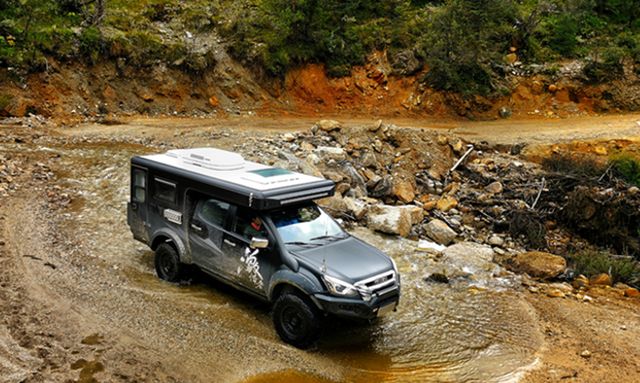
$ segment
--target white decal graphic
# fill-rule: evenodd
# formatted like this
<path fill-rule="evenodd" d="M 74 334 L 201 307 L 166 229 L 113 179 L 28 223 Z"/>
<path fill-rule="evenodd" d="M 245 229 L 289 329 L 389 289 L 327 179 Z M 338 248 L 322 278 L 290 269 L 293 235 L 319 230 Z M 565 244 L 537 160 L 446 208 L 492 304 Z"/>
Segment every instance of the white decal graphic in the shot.
<path fill-rule="evenodd" d="M 263 289 L 263 278 L 260 273 L 258 260 L 256 256 L 259 252 L 259 248 L 252 251 L 248 246 L 245 250 L 245 255 L 240 258 L 242 265 L 238 267 L 237 274 L 241 275 L 243 272 L 247 274 L 251 282 L 255 285 L 260 289 Z"/>

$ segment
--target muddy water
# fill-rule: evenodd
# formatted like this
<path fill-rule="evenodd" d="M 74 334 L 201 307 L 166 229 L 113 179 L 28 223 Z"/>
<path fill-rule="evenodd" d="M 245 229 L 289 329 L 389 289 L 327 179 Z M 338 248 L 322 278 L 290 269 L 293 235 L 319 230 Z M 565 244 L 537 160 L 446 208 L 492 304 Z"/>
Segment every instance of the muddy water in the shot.
<path fill-rule="evenodd" d="M 384 250 L 396 260 L 402 276 L 402 300 L 399 309 L 370 328 L 345 334 L 329 335 L 320 349 L 323 354 L 348 368 L 345 380 L 356 382 L 377 381 L 393 382 L 456 381 L 515 381 L 526 367 L 535 362 L 535 352 L 541 344 L 541 339 L 531 310 L 505 287 L 518 282 L 515 276 L 495 277 L 495 266 L 488 264 L 471 272 L 469 276 L 455 280 L 450 284 L 427 283 L 423 278 L 433 272 L 444 272 L 451 276 L 460 259 L 450 262 L 435 261 L 415 250 L 415 242 L 383 237 L 364 229 L 355 229 L 354 234 Z M 468 259 L 469 264 L 478 264 L 477 260 Z"/>
<path fill-rule="evenodd" d="M 214 351 L 210 337 L 220 337 L 224 332 L 254 339 L 262 347 L 282 355 L 271 364 L 269 355 L 254 360 L 255 366 L 244 366 L 245 373 L 230 374 L 248 382 L 272 382 L 276 381 L 305 382 L 346 381 L 351 382 L 491 382 L 517 381 L 524 370 L 536 362 L 535 354 L 541 345 L 541 337 L 532 311 L 509 286 L 518 286 L 517 277 L 503 274 L 491 263 L 469 270 L 469 275 L 446 285 L 425 282 L 423 278 L 433 272 L 451 271 L 460 265 L 435 260 L 415 250 L 415 242 L 376 235 L 365 229 L 355 229 L 354 234 L 384 250 L 397 261 L 403 280 L 402 300 L 398 311 L 367 327 L 334 321 L 316 349 L 304 352 L 282 345 L 274 335 L 267 308 L 199 275 L 190 286 L 171 286 L 154 277 L 151 252 L 142 245 L 132 240 L 126 224 L 126 203 L 128 196 L 128 160 L 134 154 L 160 150 L 139 145 L 102 142 L 96 145 L 83 143 L 58 145 L 42 148 L 58 155 L 56 170 L 64 190 L 72 194 L 73 202 L 62 217 L 69 232 L 73 232 L 78 245 L 70 251 L 86 262 L 92 262 L 114 275 L 118 283 L 106 281 L 110 289 L 123 296 L 160 307 L 154 317 L 159 322 L 139 324 L 113 314 L 113 310 L 124 302 L 102 303 L 104 308 L 91 307 L 92 312 L 120 321 L 118 325 L 131 331 L 156 335 L 158 344 L 173 344 L 172 352 L 189 354 L 190 359 Z M 173 339 L 170 334 L 159 335 L 154 326 L 184 326 L 176 323 L 176 313 L 198 316 L 198 323 L 182 331 L 183 339 Z M 241 344 L 228 350 L 230 361 L 236 361 L 232 355 L 245 347 Z M 203 356 L 197 363 L 213 363 Z M 477 264 L 476 260 L 468 259 L 468 264 Z M 456 259 L 457 263 L 465 263 L 466 259 Z M 104 278 L 100 271 L 94 278 Z"/>

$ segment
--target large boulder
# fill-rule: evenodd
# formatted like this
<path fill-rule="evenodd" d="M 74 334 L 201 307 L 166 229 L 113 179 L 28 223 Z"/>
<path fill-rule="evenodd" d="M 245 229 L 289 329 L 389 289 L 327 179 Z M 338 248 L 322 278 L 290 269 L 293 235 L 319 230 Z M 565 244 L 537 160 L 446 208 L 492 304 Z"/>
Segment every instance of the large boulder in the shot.
<path fill-rule="evenodd" d="M 424 225 L 425 230 L 428 237 L 440 244 L 444 245 L 448 245 L 454 240 L 457 235 L 457 233 L 452 229 L 444 222 L 438 219 L 432 219 L 428 224 Z"/>
<path fill-rule="evenodd" d="M 423 212 L 422 208 L 415 206 L 400 206 L 376 205 L 371 207 L 368 213 L 368 218 L 367 222 L 370 229 L 376 230 L 384 233 L 400 235 L 404 237 L 408 236 L 412 226 L 422 220 Z"/>
<path fill-rule="evenodd" d="M 534 251 L 519 254 L 508 263 L 509 268 L 516 272 L 525 273 L 535 278 L 548 279 L 556 277 L 564 272 L 567 266 L 566 261 L 563 257 L 544 252 Z"/>

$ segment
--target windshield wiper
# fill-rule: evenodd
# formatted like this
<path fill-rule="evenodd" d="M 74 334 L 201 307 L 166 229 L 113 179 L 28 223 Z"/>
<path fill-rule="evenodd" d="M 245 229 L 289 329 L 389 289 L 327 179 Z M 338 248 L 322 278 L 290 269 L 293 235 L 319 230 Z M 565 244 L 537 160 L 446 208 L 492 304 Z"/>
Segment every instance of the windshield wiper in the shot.
<path fill-rule="evenodd" d="M 317 243 L 302 242 L 300 241 L 292 241 L 290 242 L 286 242 L 283 244 L 288 245 L 305 246 L 316 247 L 321 245 Z"/>
<path fill-rule="evenodd" d="M 332 239 L 342 239 L 346 238 L 346 235 L 339 235 L 336 234 L 332 235 L 324 235 L 311 238 L 310 240 L 315 240 Z"/>

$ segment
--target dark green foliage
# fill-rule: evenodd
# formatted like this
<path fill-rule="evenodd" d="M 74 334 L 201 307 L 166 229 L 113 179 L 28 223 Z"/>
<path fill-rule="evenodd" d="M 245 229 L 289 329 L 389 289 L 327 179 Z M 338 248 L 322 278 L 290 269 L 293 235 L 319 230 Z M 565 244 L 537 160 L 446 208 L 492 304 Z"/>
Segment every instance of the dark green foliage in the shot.
<path fill-rule="evenodd" d="M 508 51 L 516 16 L 515 3 L 511 1 L 495 0 L 474 1 L 470 0 L 451 0 L 434 12 L 427 25 L 428 33 L 421 37 L 421 47 L 430 70 L 425 79 L 433 88 L 458 92 L 465 94 L 487 94 L 496 88 L 492 80 L 495 75 L 492 64 L 500 62 L 503 55 Z"/>
<path fill-rule="evenodd" d="M 13 97 L 11 95 L 5 94 L 0 93 L 0 115 L 2 115 L 3 111 L 10 105 L 13 99 Z"/>
<path fill-rule="evenodd" d="M 95 63 L 102 59 L 125 58 L 128 64 L 145 67 L 161 61 L 196 73 L 216 65 L 212 54 L 193 44 L 194 35 L 201 41 L 221 35 L 225 48 L 211 44 L 209 49 L 227 49 L 240 61 L 269 75 L 282 76 L 292 68 L 305 63 L 323 63 L 332 76 L 348 75 L 354 65 L 363 64 L 374 50 L 386 50 L 395 74 L 407 76 L 428 68 L 424 81 L 436 89 L 454 92 L 467 96 L 478 94 L 502 94 L 508 87 L 504 57 L 512 46 L 517 48 L 518 59 L 528 64 L 568 58 L 588 59 L 584 75 L 593 82 L 609 81 L 623 75 L 622 65 L 630 59 L 640 63 L 640 0 L 382 0 L 373 2 L 361 0 L 197 0 L 176 2 L 171 0 L 0 0 L 0 65 L 36 70 L 47 68 L 46 57 Z"/>
<path fill-rule="evenodd" d="M 582 274 L 589 277 L 597 274 L 606 273 L 610 274 L 614 283 L 621 282 L 637 286 L 640 281 L 640 265 L 630 257 L 616 257 L 609 253 L 596 251 L 584 251 L 569 256 L 577 274 Z"/>
<path fill-rule="evenodd" d="M 632 156 L 624 154 L 613 158 L 610 163 L 611 163 L 612 169 L 615 175 L 623 179 L 630 184 L 640 187 L 640 160 Z"/>
<path fill-rule="evenodd" d="M 236 19 L 231 23 L 224 25 L 222 31 L 225 36 L 233 41 L 231 48 L 235 56 L 246 59 L 263 66 L 272 74 L 281 75 L 289 68 L 307 62 L 326 62 L 329 72 L 335 75 L 348 74 L 351 66 L 363 63 L 366 55 L 376 48 L 382 48 L 386 45 L 388 33 L 399 20 L 401 6 L 405 1 L 386 0 L 377 2 L 329 0 L 325 1 L 311 0 L 265 0 L 251 2 L 252 5 L 240 11 L 243 16 Z"/>
<path fill-rule="evenodd" d="M 578 23 L 574 16 L 570 14 L 561 14 L 550 18 L 547 20 L 549 31 L 546 42 L 549 47 L 563 57 L 572 57 L 575 55 L 578 44 L 578 31 L 579 33 Z"/>

